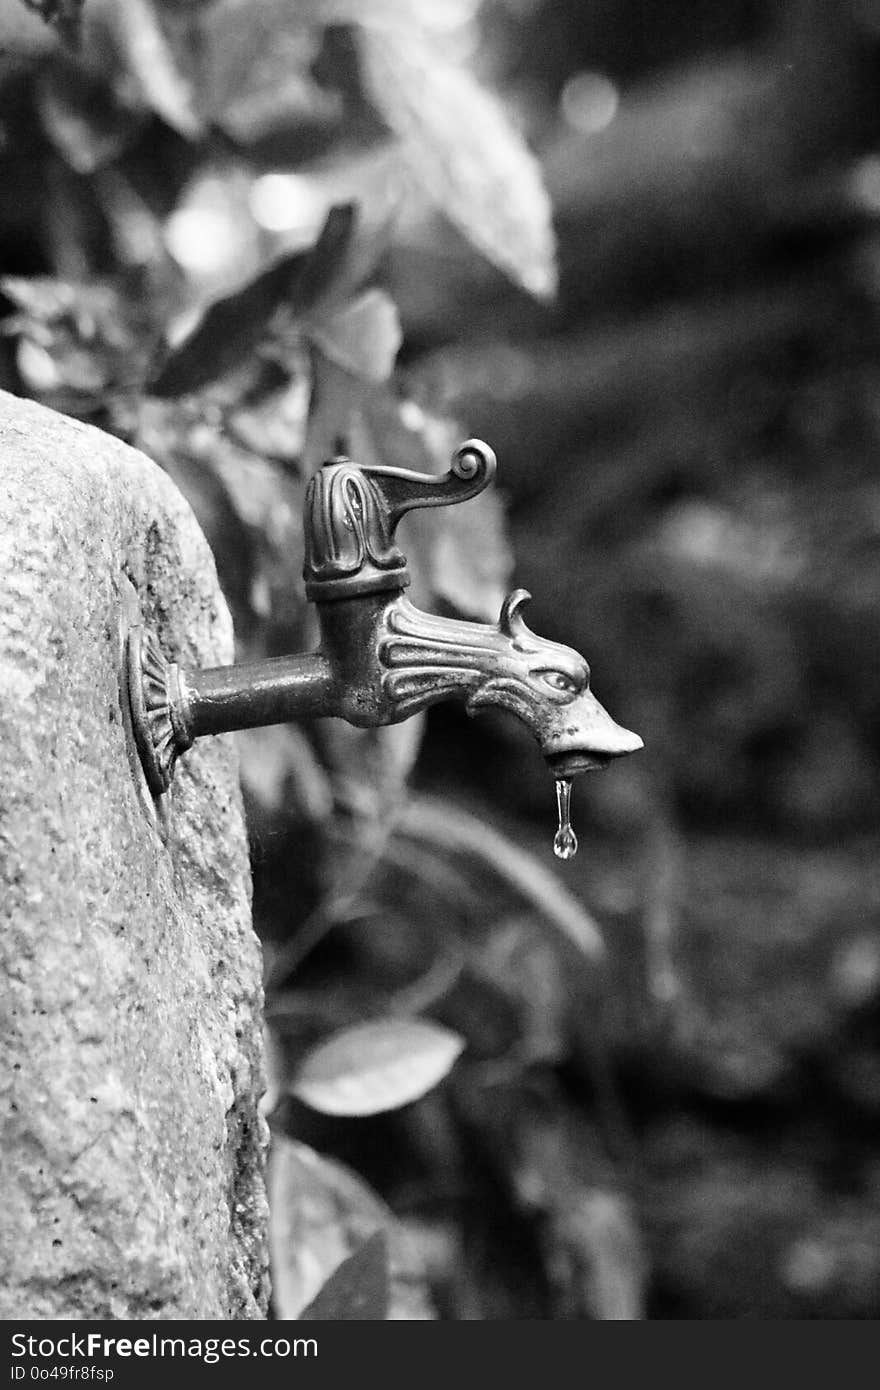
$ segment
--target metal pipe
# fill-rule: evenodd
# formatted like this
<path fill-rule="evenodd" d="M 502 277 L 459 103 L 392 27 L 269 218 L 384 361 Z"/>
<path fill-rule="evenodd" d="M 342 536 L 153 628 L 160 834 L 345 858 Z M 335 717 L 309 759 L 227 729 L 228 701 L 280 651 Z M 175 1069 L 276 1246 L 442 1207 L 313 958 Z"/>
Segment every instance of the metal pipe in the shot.
<path fill-rule="evenodd" d="M 182 670 L 179 675 L 182 721 L 191 740 L 207 735 L 281 723 L 324 715 L 331 711 L 334 702 L 335 680 L 328 660 L 321 652 L 268 659 L 226 667 Z"/>

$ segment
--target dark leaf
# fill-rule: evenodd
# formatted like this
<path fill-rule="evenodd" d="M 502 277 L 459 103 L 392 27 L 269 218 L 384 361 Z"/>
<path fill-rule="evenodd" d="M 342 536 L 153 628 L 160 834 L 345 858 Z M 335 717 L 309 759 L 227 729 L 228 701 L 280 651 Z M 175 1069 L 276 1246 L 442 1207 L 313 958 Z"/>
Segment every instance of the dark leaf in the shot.
<path fill-rule="evenodd" d="M 357 290 L 370 279 L 379 263 L 390 249 L 401 212 L 411 191 L 413 178 L 401 159 L 397 141 L 389 141 L 380 147 L 358 152 L 351 156 L 339 152 L 332 159 L 312 166 L 310 172 L 327 205 L 354 202 L 358 208 L 357 226 L 344 267 L 332 287 L 333 304 L 340 305 L 351 299 Z"/>
<path fill-rule="evenodd" d="M 210 305 L 192 332 L 171 353 L 150 387 L 151 395 L 174 397 L 194 392 L 234 368 L 257 347 L 275 311 L 283 304 L 296 314 L 305 313 L 315 305 L 328 290 L 339 267 L 344 261 L 354 228 L 356 212 L 353 204 L 332 207 L 317 242 L 307 253 L 298 252 L 280 259 L 238 292 Z"/>
<path fill-rule="evenodd" d="M 384 1320 L 388 1318 L 389 1291 L 388 1243 L 384 1232 L 378 1230 L 352 1255 L 342 1262 L 323 1286 L 314 1300 L 303 1310 L 300 1320 Z"/>
<path fill-rule="evenodd" d="M 309 252 L 302 272 L 295 285 L 289 307 L 297 313 L 302 314 L 310 311 L 333 292 L 338 275 L 344 270 L 357 228 L 357 209 L 354 203 L 346 202 L 332 207 L 314 247 Z"/>
<path fill-rule="evenodd" d="M 74 64 L 58 62 L 45 71 L 37 87 L 38 110 L 47 135 L 71 168 L 81 174 L 92 174 L 116 158 L 147 117 L 122 105 L 104 81 Z"/>

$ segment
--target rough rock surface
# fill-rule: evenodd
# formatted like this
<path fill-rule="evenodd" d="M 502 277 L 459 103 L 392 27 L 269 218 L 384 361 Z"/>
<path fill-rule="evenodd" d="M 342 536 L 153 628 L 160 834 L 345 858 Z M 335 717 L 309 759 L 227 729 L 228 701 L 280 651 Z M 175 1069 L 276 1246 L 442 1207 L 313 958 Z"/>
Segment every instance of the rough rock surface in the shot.
<path fill-rule="evenodd" d="M 0 1024 L 0 1143 L 4 1157 L 4 1194 L 0 1209 L 0 1318 L 261 1318 L 267 1301 L 263 1124 L 256 1109 L 261 1087 L 259 948 L 251 930 L 249 866 L 232 739 L 203 740 L 183 759 L 176 778 L 165 844 L 141 806 L 128 754 L 118 686 L 121 596 L 127 575 L 168 656 L 210 664 L 232 659 L 231 625 L 207 544 L 185 502 L 165 475 L 144 456 L 90 427 L 0 392 Z"/>

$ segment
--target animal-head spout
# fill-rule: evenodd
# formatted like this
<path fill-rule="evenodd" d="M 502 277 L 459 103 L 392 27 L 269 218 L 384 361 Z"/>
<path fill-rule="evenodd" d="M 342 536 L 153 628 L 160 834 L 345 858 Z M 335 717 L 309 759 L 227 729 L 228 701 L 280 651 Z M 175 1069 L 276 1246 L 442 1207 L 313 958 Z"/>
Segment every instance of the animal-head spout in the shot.
<path fill-rule="evenodd" d="M 534 736 L 552 771 L 561 778 L 574 776 L 641 748 L 642 739 L 615 724 L 590 691 L 590 669 L 584 658 L 570 647 L 542 638 L 528 628 L 522 611 L 530 596 L 520 588 L 505 598 L 497 625 L 484 625 L 423 614 L 401 597 L 389 609 L 379 651 L 385 695 L 392 701 L 395 719 L 438 700 L 459 695 L 471 714 L 492 707 L 508 710 L 522 721 Z"/>
<path fill-rule="evenodd" d="M 606 767 L 615 759 L 640 750 L 644 745 L 640 736 L 618 725 L 590 691 L 586 690 L 574 699 L 568 708 L 562 725 L 555 724 L 541 742 L 541 750 L 551 771 L 556 777 L 570 779 L 585 772 Z"/>
<path fill-rule="evenodd" d="M 531 595 L 519 588 L 505 598 L 496 631 L 509 642 L 509 660 L 499 657 L 500 672 L 470 696 L 469 705 L 496 703 L 507 706 L 527 724 L 539 743 L 544 756 L 555 775 L 568 778 L 608 765 L 612 760 L 643 748 L 641 737 L 617 725 L 590 690 L 590 669 L 584 658 L 570 647 L 539 637 L 526 626 L 522 612 Z"/>

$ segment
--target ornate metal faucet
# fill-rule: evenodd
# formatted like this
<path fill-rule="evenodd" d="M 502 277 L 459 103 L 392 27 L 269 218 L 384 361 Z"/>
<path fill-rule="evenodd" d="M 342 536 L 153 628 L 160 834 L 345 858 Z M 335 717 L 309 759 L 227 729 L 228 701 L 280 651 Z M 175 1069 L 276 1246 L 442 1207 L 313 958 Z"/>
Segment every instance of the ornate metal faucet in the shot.
<path fill-rule="evenodd" d="M 493 479 L 497 459 L 487 444 L 471 438 L 456 450 L 449 473 L 440 478 L 400 469 L 362 466 L 342 456 L 328 460 L 308 485 L 305 502 L 305 576 L 307 597 L 316 604 L 321 636 L 317 651 L 220 668 L 183 670 L 165 658 L 154 636 L 137 626 L 129 632 L 126 658 L 133 730 L 148 785 L 156 797 L 169 789 L 178 757 L 202 736 L 304 718 L 337 716 L 360 728 L 398 723 L 439 700 L 459 697 L 471 714 L 491 705 L 511 711 L 531 730 L 558 784 L 642 747 L 641 738 L 617 725 L 590 692 L 588 663 L 574 650 L 531 633 L 521 614 L 530 594 L 520 588 L 506 597 L 497 626 L 439 617 L 418 610 L 403 594 L 410 580 L 406 559 L 394 540 L 397 523 L 411 509 L 454 504 L 475 497 Z"/>

